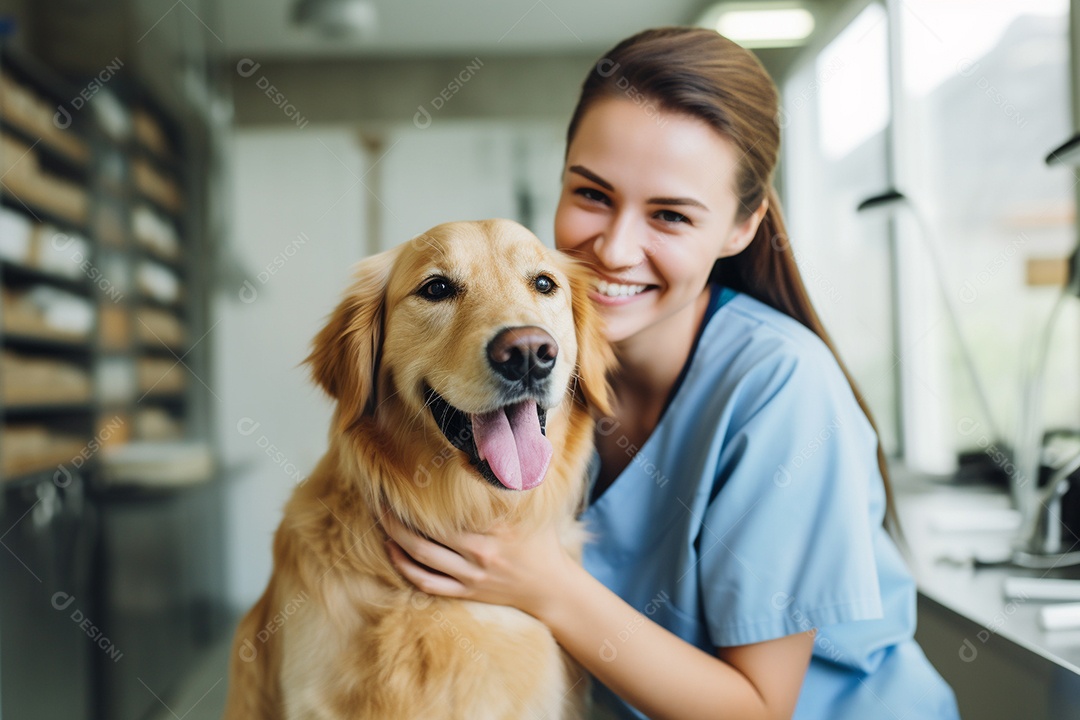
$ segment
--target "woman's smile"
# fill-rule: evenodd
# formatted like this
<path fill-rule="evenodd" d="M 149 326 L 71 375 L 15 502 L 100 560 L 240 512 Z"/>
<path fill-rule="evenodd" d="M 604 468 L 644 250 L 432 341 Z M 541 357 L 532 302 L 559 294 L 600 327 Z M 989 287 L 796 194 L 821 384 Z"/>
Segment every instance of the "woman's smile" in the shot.
<path fill-rule="evenodd" d="M 590 296 L 594 302 L 603 305 L 625 305 L 634 301 L 643 294 L 660 289 L 658 285 L 644 281 L 609 278 L 598 273 L 591 289 Z"/>

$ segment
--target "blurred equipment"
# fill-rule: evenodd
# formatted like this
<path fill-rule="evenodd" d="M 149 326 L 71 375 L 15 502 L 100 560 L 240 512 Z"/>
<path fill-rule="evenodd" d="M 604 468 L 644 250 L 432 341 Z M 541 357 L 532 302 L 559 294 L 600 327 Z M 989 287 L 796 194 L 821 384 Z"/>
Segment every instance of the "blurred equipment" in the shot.
<path fill-rule="evenodd" d="M 1025 371 L 1022 387 L 1021 414 L 1015 448 L 1015 471 L 1012 484 L 1014 502 L 1023 519 L 1010 564 L 1029 568 L 1050 568 L 1080 564 L 1080 551 L 1076 551 L 1076 538 L 1080 536 L 1080 435 L 1076 432 L 1045 432 L 1042 410 L 1042 397 L 1049 348 L 1056 320 L 1067 296 L 1080 294 L 1080 246 L 1072 253 L 1068 279 L 1052 309 L 1043 330 L 1034 356 Z M 1049 153 L 1044 160 L 1048 165 L 1080 165 L 1080 133 Z"/>
<path fill-rule="evenodd" d="M 980 378 L 969 344 L 964 335 L 951 297 L 945 286 L 944 265 L 940 257 L 938 245 L 924 216 L 907 196 L 893 187 L 885 192 L 868 198 L 857 205 L 856 211 L 863 214 L 872 211 L 881 211 L 894 214 L 901 208 L 907 208 L 918 224 L 921 236 L 928 249 L 932 262 L 935 278 L 967 372 L 972 383 L 980 409 L 995 441 L 1000 441 L 1004 437 L 994 419 L 988 399 L 988 395 Z"/>

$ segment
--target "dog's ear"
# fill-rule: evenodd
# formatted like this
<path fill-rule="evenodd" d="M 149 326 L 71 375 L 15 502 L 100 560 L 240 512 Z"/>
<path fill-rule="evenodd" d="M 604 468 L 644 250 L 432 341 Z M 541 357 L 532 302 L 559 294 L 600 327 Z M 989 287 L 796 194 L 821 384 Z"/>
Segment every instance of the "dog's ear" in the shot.
<path fill-rule="evenodd" d="M 343 431 L 373 405 L 383 331 L 385 292 L 398 250 L 394 249 L 367 258 L 356 265 L 355 281 L 332 314 L 327 324 L 314 339 L 312 352 L 304 362 L 310 365 L 313 380 L 338 401 L 337 418 Z"/>
<path fill-rule="evenodd" d="M 572 306 L 578 350 L 577 363 L 577 384 L 574 397 L 604 416 L 609 416 L 613 413 L 610 402 L 610 386 L 606 375 L 616 364 L 614 352 L 604 334 L 603 320 L 588 296 L 592 275 L 584 264 L 568 258 L 565 268 L 570 279 L 572 300 Z"/>

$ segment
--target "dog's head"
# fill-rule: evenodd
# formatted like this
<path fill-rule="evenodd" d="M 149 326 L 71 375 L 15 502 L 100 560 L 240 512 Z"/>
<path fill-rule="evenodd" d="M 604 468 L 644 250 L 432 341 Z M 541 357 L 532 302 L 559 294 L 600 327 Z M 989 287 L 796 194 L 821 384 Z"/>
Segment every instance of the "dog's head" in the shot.
<path fill-rule="evenodd" d="M 391 437 L 398 448 L 417 448 L 416 462 L 433 462 L 420 447 L 437 449 L 446 465 L 453 456 L 466 463 L 485 492 L 504 493 L 535 488 L 543 482 L 554 451 L 561 451 L 573 413 L 609 413 L 606 373 L 613 359 L 586 291 L 590 277 L 585 269 L 561 253 L 548 249 L 527 229 L 509 220 L 441 224 L 399 247 L 360 262 L 355 283 L 316 339 L 309 360 L 315 380 L 337 401 L 337 432 L 377 431 Z"/>

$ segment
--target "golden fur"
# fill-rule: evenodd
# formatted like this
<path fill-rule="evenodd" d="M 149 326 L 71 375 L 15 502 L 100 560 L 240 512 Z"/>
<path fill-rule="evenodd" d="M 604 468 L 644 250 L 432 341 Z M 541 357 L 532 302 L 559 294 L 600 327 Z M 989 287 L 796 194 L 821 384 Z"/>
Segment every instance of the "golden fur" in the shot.
<path fill-rule="evenodd" d="M 379 519 L 386 512 L 435 540 L 453 531 L 482 531 L 500 519 L 532 527 L 555 520 L 565 548 L 579 558 L 583 535 L 574 517 L 580 506 L 592 443 L 592 409 L 608 415 L 606 372 L 614 360 L 587 295 L 588 271 L 546 247 L 522 226 L 507 220 L 443 224 L 396 248 L 360 262 L 355 282 L 316 339 L 309 360 L 315 380 L 337 401 L 328 452 L 288 502 L 273 544 L 274 570 L 263 596 L 241 621 L 234 638 L 226 719 L 238 720 L 459 718 L 463 720 L 581 717 L 586 675 L 558 647 L 547 628 L 529 615 L 510 608 L 426 595 L 402 579 L 389 563 Z M 555 450 L 543 482 L 531 490 L 513 491 L 490 484 L 444 436 L 425 404 L 425 381 L 454 406 L 468 412 L 485 412 L 495 403 L 485 349 L 500 328 L 531 324 L 545 328 L 559 345 L 546 433 Z M 451 301 L 429 302 L 416 293 L 433 272 L 462 282 L 465 291 Z M 542 295 L 529 280 L 541 271 L 555 280 L 556 291 Z"/>

